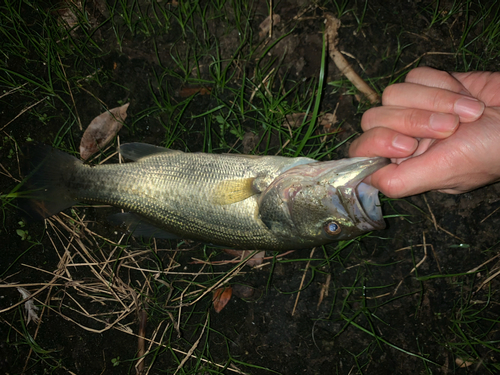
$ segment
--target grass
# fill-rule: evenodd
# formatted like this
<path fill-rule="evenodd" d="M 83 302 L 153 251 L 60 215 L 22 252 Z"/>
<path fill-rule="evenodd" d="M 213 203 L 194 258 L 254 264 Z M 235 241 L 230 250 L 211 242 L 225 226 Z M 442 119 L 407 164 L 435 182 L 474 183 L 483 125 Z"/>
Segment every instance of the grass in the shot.
<path fill-rule="evenodd" d="M 0 279 L 10 305 L 0 304 L 1 333 L 8 332 L 7 346 L 29 371 L 56 373 L 61 367 L 75 371 L 76 362 L 53 342 L 68 339 L 48 332 L 44 326 L 62 324 L 66 333 L 76 330 L 84 343 L 72 343 L 82 354 L 99 336 L 111 341 L 100 364 L 111 373 L 133 373 L 139 356 L 136 351 L 138 310 L 148 311 L 145 365 L 169 373 L 287 373 L 286 362 L 308 369 L 301 357 L 315 359 L 333 352 L 342 362 L 330 359 L 335 372 L 369 373 L 380 363 L 400 362 L 419 369 L 420 373 L 434 373 L 441 368 L 458 373 L 464 367 L 490 373 L 498 372 L 498 298 L 494 284 L 480 282 L 497 272 L 493 261 L 471 272 L 443 259 L 443 251 L 456 251 L 465 257 L 470 248 L 439 248 L 418 235 L 404 240 L 399 253 L 393 250 L 400 239 L 377 237 L 373 234 L 360 238 L 287 257 L 272 254 L 260 271 L 252 271 L 241 262 L 220 265 L 211 261 L 225 259 L 218 248 L 187 242 L 143 242 L 111 233 L 103 222 L 107 212 L 77 206 L 71 214 L 47 220 L 45 226 L 31 223 L 22 228 L 12 200 L 20 180 L 20 145 L 36 139 L 77 155 L 82 130 L 97 114 L 130 100 L 132 110 L 120 142 L 145 140 L 184 151 L 223 152 L 310 157 L 323 160 L 337 158 L 358 129 L 359 115 L 369 107 L 351 83 L 335 72 L 322 39 L 322 6 L 338 14 L 344 24 L 341 34 L 350 40 L 342 46 L 359 60 L 350 62 L 377 91 L 401 79 L 412 68 L 423 62 L 450 70 L 495 69 L 499 55 L 499 7 L 493 2 L 454 1 L 448 8 L 440 1 L 425 1 L 414 8 L 413 17 L 424 20 L 424 26 L 380 22 L 379 12 L 392 16 L 404 8 L 381 10 L 370 2 L 345 1 L 321 2 L 315 7 L 296 9 L 291 17 L 277 4 L 273 4 L 284 20 L 261 37 L 258 25 L 271 11 L 252 2 L 226 1 L 145 2 L 137 0 L 113 0 L 102 10 L 61 4 L 43 8 L 35 2 L 7 0 L 0 7 L 1 59 L 0 63 L 2 154 L 1 235 L 9 237 Z M 417 210 L 403 201 L 386 200 L 389 225 L 428 230 L 425 204 Z M 213 289 L 235 283 L 258 285 L 258 293 L 247 302 L 236 299 L 219 316 L 211 309 Z M 41 309 L 42 324 L 25 326 L 21 300 L 15 290 L 17 283 L 27 284 Z M 316 63 L 307 59 L 302 71 L 297 64 L 301 56 L 289 42 L 303 32 L 311 36 L 316 56 Z M 310 329 L 312 340 L 296 348 L 292 331 L 300 322 Z M 264 320 L 289 322 L 281 334 L 288 340 L 269 336 Z M 338 121 L 328 128 L 321 125 L 322 115 L 335 112 L 340 102 Z M 405 322 L 423 325 L 410 338 L 399 333 Z M 432 241 L 456 243 L 457 239 L 440 230 Z M 447 294 L 442 305 L 432 305 L 434 288 Z M 421 38 L 430 41 L 429 50 L 417 50 Z M 445 29 L 447 44 L 432 43 Z M 76 23 L 66 26 L 59 14 L 70 16 Z M 261 315 L 246 325 L 251 308 Z M 291 315 L 290 297 L 297 307 L 297 319 Z M 433 251 L 439 254 L 444 269 L 438 267 Z M 373 49 L 371 35 L 382 40 Z M 306 345 L 319 349 L 304 354 Z M 495 257 L 486 251 L 485 260 Z"/>

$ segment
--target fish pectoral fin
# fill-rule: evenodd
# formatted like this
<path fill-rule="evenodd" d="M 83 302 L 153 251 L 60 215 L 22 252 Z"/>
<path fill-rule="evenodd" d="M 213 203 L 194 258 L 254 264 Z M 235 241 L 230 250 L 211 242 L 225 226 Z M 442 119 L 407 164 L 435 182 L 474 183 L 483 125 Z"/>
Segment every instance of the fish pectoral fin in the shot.
<path fill-rule="evenodd" d="M 163 154 L 175 154 L 182 153 L 182 151 L 169 149 L 163 147 L 142 143 L 134 142 L 136 143 L 130 143 L 124 144 L 120 146 L 119 150 L 123 157 L 130 160 L 137 161 L 143 158 L 162 153 Z"/>
<path fill-rule="evenodd" d="M 124 227 L 127 231 L 131 232 L 134 237 L 154 238 L 173 239 L 178 239 L 179 237 L 173 234 L 169 233 L 158 227 L 150 223 L 139 215 L 132 213 L 117 213 L 119 214 L 110 215 L 107 220 L 113 225 Z"/>
<path fill-rule="evenodd" d="M 233 180 L 226 180 L 221 182 L 217 184 L 212 195 L 213 196 L 212 203 L 222 205 L 227 205 L 242 201 L 256 194 L 260 193 L 254 186 L 255 177 L 250 178 L 245 178 Z"/>

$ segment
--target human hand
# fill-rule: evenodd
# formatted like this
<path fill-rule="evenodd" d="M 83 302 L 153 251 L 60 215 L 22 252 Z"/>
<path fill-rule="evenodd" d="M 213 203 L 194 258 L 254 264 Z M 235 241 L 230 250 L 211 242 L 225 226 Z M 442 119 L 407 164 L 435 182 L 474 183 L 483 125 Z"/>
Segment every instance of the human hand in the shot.
<path fill-rule="evenodd" d="M 408 74 L 404 83 L 391 85 L 384 91 L 382 99 L 383 106 L 370 109 L 363 116 L 361 123 L 364 133 L 352 143 L 349 152 L 350 157 L 363 156 L 371 157 L 378 156 L 391 158 L 393 163 L 372 174 L 366 181 L 388 196 L 394 198 L 412 195 L 432 190 L 453 194 L 463 193 L 500 180 L 500 73 L 483 72 L 455 73 L 451 74 L 426 67 L 414 69 Z"/>

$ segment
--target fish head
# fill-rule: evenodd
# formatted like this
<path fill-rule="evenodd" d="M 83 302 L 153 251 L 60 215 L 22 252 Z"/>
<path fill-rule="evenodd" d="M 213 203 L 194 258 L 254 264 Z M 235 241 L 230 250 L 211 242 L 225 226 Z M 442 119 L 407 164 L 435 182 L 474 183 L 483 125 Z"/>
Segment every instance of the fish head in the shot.
<path fill-rule="evenodd" d="M 387 158 L 352 158 L 339 160 L 306 164 L 291 168 L 276 178 L 261 195 L 259 202 L 259 214 L 262 221 L 277 237 L 289 239 L 304 247 L 320 245 L 334 241 L 353 238 L 366 232 L 385 228 L 377 189 L 362 182 L 363 179 L 389 163 Z"/>

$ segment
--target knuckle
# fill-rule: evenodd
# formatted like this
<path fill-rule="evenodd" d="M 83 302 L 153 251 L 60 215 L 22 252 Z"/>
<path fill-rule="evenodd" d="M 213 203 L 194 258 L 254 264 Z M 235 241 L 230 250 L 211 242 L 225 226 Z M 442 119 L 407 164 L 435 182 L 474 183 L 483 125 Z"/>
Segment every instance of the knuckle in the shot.
<path fill-rule="evenodd" d="M 380 189 L 387 197 L 395 199 L 400 198 L 405 196 L 404 191 L 405 191 L 404 184 L 398 177 L 392 177 L 381 181 L 381 189 Z"/>
<path fill-rule="evenodd" d="M 375 108 L 371 108 L 366 111 L 363 115 L 361 121 L 361 127 L 363 131 L 366 131 L 374 127 L 375 122 L 377 117 L 377 109 L 381 107 L 377 107 Z"/>
<path fill-rule="evenodd" d="M 358 137 L 350 144 L 348 152 L 349 156 L 350 157 L 354 157 L 358 156 L 357 152 L 359 148 L 360 142 L 361 137 Z"/>
<path fill-rule="evenodd" d="M 421 111 L 417 109 L 407 109 L 404 114 L 403 123 L 406 128 L 414 129 L 422 127 L 422 120 Z"/>
<path fill-rule="evenodd" d="M 413 82 L 419 79 L 419 77 L 427 72 L 427 67 L 418 67 L 416 68 L 411 70 L 406 76 L 405 81 L 408 82 Z"/>
<path fill-rule="evenodd" d="M 382 97 L 382 105 L 386 105 L 390 104 L 394 101 L 393 98 L 397 98 L 398 97 L 397 92 L 399 91 L 400 87 L 402 84 L 397 83 L 387 87 L 383 92 Z"/>
<path fill-rule="evenodd" d="M 446 113 L 453 113 L 455 98 L 450 97 L 449 93 L 447 91 L 439 89 L 435 89 L 433 95 L 429 95 L 430 106 L 434 111 Z"/>
<path fill-rule="evenodd" d="M 388 129 L 379 127 L 380 128 L 374 128 L 372 137 L 374 144 L 376 148 L 382 150 L 389 149 L 391 145 L 392 134 Z"/>

